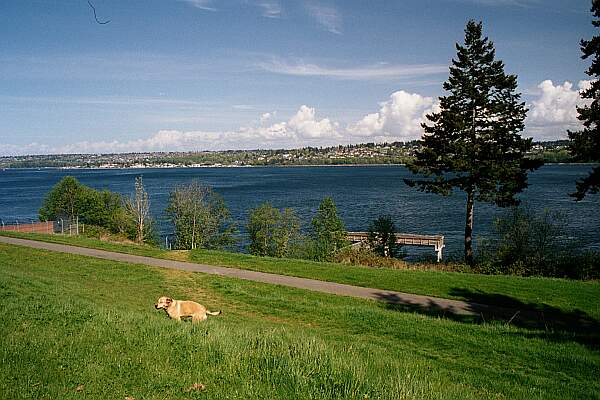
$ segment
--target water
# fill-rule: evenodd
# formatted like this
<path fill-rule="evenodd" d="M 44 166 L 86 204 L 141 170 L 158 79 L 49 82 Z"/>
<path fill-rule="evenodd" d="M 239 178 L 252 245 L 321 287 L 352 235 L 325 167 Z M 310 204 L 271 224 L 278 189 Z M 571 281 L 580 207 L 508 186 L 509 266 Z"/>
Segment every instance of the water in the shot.
<path fill-rule="evenodd" d="M 107 189 L 129 196 L 133 191 L 135 177 L 141 175 L 150 198 L 153 217 L 158 221 L 161 236 L 171 233 L 172 229 L 164 214 L 170 190 L 176 185 L 199 179 L 214 187 L 224 198 L 241 232 L 241 240 L 245 241 L 244 226 L 249 210 L 266 201 L 279 208 L 290 207 L 295 209 L 307 227 L 323 196 L 332 196 L 348 230 L 365 231 L 372 220 L 383 214 L 390 214 L 394 219 L 398 231 L 406 233 L 441 234 L 446 238 L 445 254 L 460 254 L 462 250 L 465 213 L 465 197 L 460 193 L 447 197 L 420 192 L 405 185 L 402 178 L 412 177 L 410 172 L 403 166 L 355 166 L 351 167 L 268 167 L 246 168 L 187 168 L 165 169 L 62 170 L 52 169 L 0 170 L 0 217 L 6 224 L 19 218 L 21 222 L 36 218 L 45 195 L 63 176 L 72 175 L 84 184 L 97 189 Z M 586 248 L 600 248 L 600 195 L 588 196 L 583 202 L 575 202 L 567 195 L 574 190 L 574 182 L 588 174 L 590 165 L 548 165 L 529 175 L 530 185 L 520 197 L 533 208 L 559 210 L 567 215 L 570 227 Z M 482 238 L 490 234 L 493 221 L 502 211 L 494 206 L 478 202 L 475 207 L 475 238 Z"/>

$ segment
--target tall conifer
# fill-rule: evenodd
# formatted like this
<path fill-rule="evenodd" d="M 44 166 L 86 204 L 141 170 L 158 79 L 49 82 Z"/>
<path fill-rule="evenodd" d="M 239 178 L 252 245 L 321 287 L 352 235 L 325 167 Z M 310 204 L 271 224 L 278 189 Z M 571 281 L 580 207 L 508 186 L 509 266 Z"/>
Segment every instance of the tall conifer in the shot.
<path fill-rule="evenodd" d="M 466 24 L 464 45 L 456 44 L 457 60 L 452 60 L 449 79 L 442 85 L 448 95 L 439 98 L 440 111 L 427 115 L 429 122 L 423 124 L 425 133 L 421 141 L 422 148 L 417 152 L 415 161 L 408 166 L 413 173 L 424 175 L 427 179 L 405 179 L 406 183 L 423 191 L 449 195 L 455 188 L 465 192 L 467 196 L 464 242 L 465 262 L 473 264 L 473 250 L 472 246 L 474 207 L 475 201 L 490 202 L 502 207 L 518 204 L 515 195 L 527 187 L 527 171 L 539 167 L 541 163 L 529 160 L 525 156 L 532 146 L 532 139 L 523 139 L 519 134 L 523 129 L 527 109 L 517 90 L 517 75 L 505 75 L 503 62 L 495 59 L 494 44 L 486 37 L 482 37 L 482 24 L 471 20 Z"/>
<path fill-rule="evenodd" d="M 577 108 L 578 118 L 585 125 L 582 130 L 575 132 L 567 132 L 571 141 L 569 147 L 575 161 L 600 162 L 600 36 L 596 35 L 590 40 L 581 40 L 582 59 L 593 57 L 591 65 L 586 72 L 593 79 L 589 88 L 581 93 L 583 98 L 592 100 L 591 104 Z M 576 183 L 576 192 L 570 195 L 579 201 L 583 199 L 587 193 L 597 193 L 600 189 L 600 166 L 595 166 L 588 176 Z M 600 0 L 593 0 L 591 12 L 597 18 L 591 22 L 596 27 L 600 27 Z"/>

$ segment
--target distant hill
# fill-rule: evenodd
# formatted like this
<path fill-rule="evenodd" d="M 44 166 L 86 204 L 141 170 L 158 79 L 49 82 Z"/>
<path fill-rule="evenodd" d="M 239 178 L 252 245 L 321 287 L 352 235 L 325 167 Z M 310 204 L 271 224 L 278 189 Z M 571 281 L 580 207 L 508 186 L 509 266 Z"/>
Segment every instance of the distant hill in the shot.
<path fill-rule="evenodd" d="M 403 164 L 411 160 L 420 145 L 417 140 L 407 142 L 371 143 L 325 147 L 307 147 L 296 149 L 206 151 L 129 153 L 109 154 L 68 154 L 13 156 L 0 157 L 0 168 L 135 168 L 225 166 L 239 167 L 244 166 L 333 165 Z M 567 149 L 568 140 L 535 142 L 531 157 L 542 158 L 547 162 L 569 162 L 571 157 Z"/>

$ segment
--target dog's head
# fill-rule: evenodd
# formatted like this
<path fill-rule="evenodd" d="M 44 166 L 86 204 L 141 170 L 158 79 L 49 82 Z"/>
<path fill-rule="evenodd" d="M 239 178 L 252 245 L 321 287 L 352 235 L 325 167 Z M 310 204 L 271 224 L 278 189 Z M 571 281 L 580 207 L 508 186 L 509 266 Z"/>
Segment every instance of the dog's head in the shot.
<path fill-rule="evenodd" d="M 158 309 L 166 309 L 172 304 L 173 300 L 174 299 L 164 296 L 158 299 L 155 305 L 155 308 Z"/>

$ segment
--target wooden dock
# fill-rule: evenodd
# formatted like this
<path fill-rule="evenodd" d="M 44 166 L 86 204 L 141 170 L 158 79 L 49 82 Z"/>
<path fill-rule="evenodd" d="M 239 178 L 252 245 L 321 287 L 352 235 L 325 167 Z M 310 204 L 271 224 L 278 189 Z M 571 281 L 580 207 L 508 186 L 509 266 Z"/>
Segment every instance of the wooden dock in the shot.
<path fill-rule="evenodd" d="M 440 235 L 423 235 L 415 234 L 395 233 L 397 244 L 411 246 L 433 247 L 437 255 L 437 260 L 439 263 L 442 259 L 442 253 L 444 246 L 444 236 Z M 355 245 L 368 242 L 368 232 L 347 232 L 347 239 Z"/>

